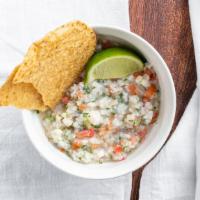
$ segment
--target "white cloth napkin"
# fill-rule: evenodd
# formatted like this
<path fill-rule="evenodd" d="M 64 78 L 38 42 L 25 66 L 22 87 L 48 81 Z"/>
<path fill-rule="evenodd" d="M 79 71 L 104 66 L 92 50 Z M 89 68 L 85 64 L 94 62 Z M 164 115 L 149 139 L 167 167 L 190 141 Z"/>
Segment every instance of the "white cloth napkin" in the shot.
<path fill-rule="evenodd" d="M 58 26 L 71 20 L 78 19 L 90 24 L 99 24 L 119 26 L 122 28 L 129 29 L 128 0 L 57 0 L 33 0 L 35 1 L 27 0 L 0 0 L 0 62 L 0 74 L 6 74 L 12 70 L 14 65 L 15 66 L 21 62 L 22 58 L 21 54 L 25 52 L 32 42 L 41 38 L 44 34 Z"/>
<path fill-rule="evenodd" d="M 140 200 L 195 200 L 193 199 L 200 200 L 200 116 L 199 97 L 200 61 L 200 25 L 199 21 L 200 17 L 200 0 L 190 0 L 189 2 L 190 14 L 195 52 L 198 79 L 197 88 L 193 95 L 187 108 L 184 114 L 171 138 L 166 145 L 158 155 L 145 169 L 141 180 L 140 195 Z"/>
<path fill-rule="evenodd" d="M 190 9 L 190 13 L 192 29 L 193 39 L 195 52 L 197 71 L 197 78 L 198 76 L 197 84 L 197 88 L 199 95 L 200 93 L 200 83 L 199 85 L 200 77 L 200 25 L 199 21 L 200 17 L 200 1 L 198 0 L 190 0 L 189 3 Z M 198 108 L 198 126 L 196 132 L 197 133 L 196 136 L 196 194 L 195 199 L 198 200 L 200 199 L 200 105 Z"/>
<path fill-rule="evenodd" d="M 126 200 L 130 199 L 131 183 L 131 174 L 117 178 L 106 180 L 90 180 L 78 178 L 64 173 L 54 167 L 43 159 L 33 147 L 28 139 L 22 124 L 21 114 L 19 110 L 12 108 L 0 108 L 0 200 L 7 200 L 84 200 Z M 32 42 L 42 37 L 45 33 L 54 28 L 73 19 L 80 19 L 90 24 L 106 24 L 120 26 L 129 30 L 128 0 L 49 0 L 5 0 L 0 0 L 0 77 L 4 76 L 12 70 L 14 66 L 21 62 L 23 54 Z"/>
<path fill-rule="evenodd" d="M 142 176 L 140 188 L 140 200 L 194 200 L 195 192 L 195 149 L 196 133 L 198 114 L 198 92 L 196 91 L 193 96 L 178 126 L 170 139 L 166 145 L 161 151 L 155 159 L 145 168 Z"/>

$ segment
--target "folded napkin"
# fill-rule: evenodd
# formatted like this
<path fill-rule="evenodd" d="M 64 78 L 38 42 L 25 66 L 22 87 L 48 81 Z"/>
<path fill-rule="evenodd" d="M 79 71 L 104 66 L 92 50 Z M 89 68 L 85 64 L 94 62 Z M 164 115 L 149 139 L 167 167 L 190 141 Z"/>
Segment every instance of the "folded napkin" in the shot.
<path fill-rule="evenodd" d="M 190 14 L 196 61 L 198 81 L 197 88 L 192 97 L 189 104 L 186 109 L 184 114 L 171 138 L 166 145 L 158 155 L 145 169 L 141 180 L 140 195 L 140 200 L 195 200 L 193 199 L 200 200 L 200 117 L 199 97 L 200 62 L 200 25 L 199 21 L 200 17 L 200 0 L 190 0 L 189 2 Z"/>
<path fill-rule="evenodd" d="M 77 200 L 125 200 L 130 199 L 131 183 L 132 178 L 130 174 L 117 178 L 106 180 L 90 180 L 78 178 L 65 173 L 56 168 L 43 159 L 33 147 L 28 138 L 23 127 L 20 111 L 13 108 L 0 108 L 0 200 L 7 200 Z M 32 1 L 22 0 L 9 0 L 0 2 L 0 80 L 6 75 L 11 72 L 14 66 L 21 62 L 24 53 L 32 42 L 40 38 L 48 31 L 68 21 L 75 19 L 79 19 L 91 24 L 101 24 L 114 25 L 129 29 L 128 0 L 64 0 L 36 0 Z"/>

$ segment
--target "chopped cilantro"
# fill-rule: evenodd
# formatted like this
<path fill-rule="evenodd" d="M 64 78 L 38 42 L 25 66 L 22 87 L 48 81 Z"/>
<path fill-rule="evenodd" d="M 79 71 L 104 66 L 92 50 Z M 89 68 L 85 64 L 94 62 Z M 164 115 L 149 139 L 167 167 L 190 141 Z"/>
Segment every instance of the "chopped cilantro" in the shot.
<path fill-rule="evenodd" d="M 141 122 L 142 121 L 141 118 L 139 118 L 135 120 L 134 119 L 133 124 L 134 126 L 138 126 Z"/>
<path fill-rule="evenodd" d="M 91 126 L 89 119 L 89 113 L 83 113 L 83 126 L 86 128 L 90 128 Z"/>
<path fill-rule="evenodd" d="M 83 115 L 84 119 L 85 118 L 89 117 L 89 113 L 84 112 Z"/>
<path fill-rule="evenodd" d="M 117 98 L 118 102 L 120 103 L 124 103 L 124 101 L 123 94 L 121 92 Z"/>
<path fill-rule="evenodd" d="M 139 108 L 135 108 L 135 111 L 139 112 L 141 110 Z"/>
<path fill-rule="evenodd" d="M 45 118 L 47 120 L 50 122 L 52 122 L 56 120 L 55 116 L 51 115 L 52 114 L 47 114 Z"/>
<path fill-rule="evenodd" d="M 88 94 L 92 91 L 91 90 L 90 87 L 88 85 L 84 85 L 83 89 L 87 95 Z"/>
<path fill-rule="evenodd" d="M 94 128 L 100 128 L 102 126 L 100 125 L 93 125 Z"/>
<path fill-rule="evenodd" d="M 124 152 L 128 152 L 129 150 L 128 146 L 124 146 L 123 149 Z"/>
<path fill-rule="evenodd" d="M 111 112 L 112 115 L 115 115 L 116 114 L 116 110 L 113 108 Z"/>
<path fill-rule="evenodd" d="M 80 155 L 78 158 L 81 162 L 82 158 Z"/>
<path fill-rule="evenodd" d="M 41 112 L 38 110 L 34 110 L 35 113 L 38 114 Z"/>
<path fill-rule="evenodd" d="M 103 162 L 103 160 L 101 158 L 99 161 L 99 164 L 102 164 Z"/>
<path fill-rule="evenodd" d="M 81 147 L 84 151 L 88 151 L 89 153 L 93 153 L 93 151 L 91 147 L 92 146 L 84 145 Z"/>

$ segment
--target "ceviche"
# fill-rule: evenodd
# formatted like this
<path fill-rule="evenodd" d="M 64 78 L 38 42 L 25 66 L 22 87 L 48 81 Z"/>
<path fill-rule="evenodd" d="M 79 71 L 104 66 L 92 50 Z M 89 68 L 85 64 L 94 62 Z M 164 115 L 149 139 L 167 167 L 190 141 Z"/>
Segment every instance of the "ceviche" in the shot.
<path fill-rule="evenodd" d="M 95 80 L 88 84 L 85 84 L 81 81 L 72 85 L 66 92 L 59 105 L 53 111 L 51 110 L 41 113 L 41 117 L 46 131 L 46 134 L 50 141 L 61 151 L 70 156 L 73 160 L 84 163 L 88 163 L 112 161 L 120 161 L 126 159 L 129 153 L 138 147 L 138 146 L 144 139 L 149 130 L 156 121 L 159 113 L 159 103 L 160 99 L 158 82 L 155 71 L 153 69 L 150 64 L 146 63 L 143 70 L 132 74 L 123 78 L 108 80 Z"/>

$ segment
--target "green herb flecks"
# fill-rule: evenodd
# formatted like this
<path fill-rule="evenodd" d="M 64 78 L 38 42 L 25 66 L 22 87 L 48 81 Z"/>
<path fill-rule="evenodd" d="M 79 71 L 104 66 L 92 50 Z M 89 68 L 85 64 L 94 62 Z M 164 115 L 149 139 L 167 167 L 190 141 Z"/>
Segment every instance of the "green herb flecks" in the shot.
<path fill-rule="evenodd" d="M 123 149 L 124 152 L 129 152 L 129 147 L 128 146 L 124 146 Z"/>
<path fill-rule="evenodd" d="M 120 103 L 124 103 L 123 93 L 120 93 L 117 97 L 118 102 Z"/>
<path fill-rule="evenodd" d="M 116 109 L 114 108 L 111 109 L 111 114 L 114 115 L 117 113 Z"/>
<path fill-rule="evenodd" d="M 88 85 L 84 85 L 83 89 L 87 95 L 88 94 L 92 91 L 91 90 L 90 87 Z"/>
<path fill-rule="evenodd" d="M 54 122 L 56 120 L 55 116 L 51 115 L 53 114 L 48 114 L 45 116 L 45 120 L 48 120 L 50 122 Z"/>
<path fill-rule="evenodd" d="M 35 110 L 32 112 L 36 112 L 34 113 L 38 114 L 41 112 L 39 110 Z"/>
<path fill-rule="evenodd" d="M 93 125 L 94 128 L 100 128 L 102 126 L 100 125 Z"/>
<path fill-rule="evenodd" d="M 103 160 L 101 158 L 99 161 L 99 164 L 102 164 L 103 162 Z"/>
<path fill-rule="evenodd" d="M 89 153 L 93 153 L 93 150 L 91 146 L 87 145 L 83 145 L 81 148 L 85 151 L 88 151 Z"/>
<path fill-rule="evenodd" d="M 90 118 L 89 113 L 83 113 L 83 126 L 88 129 L 89 128 L 91 128 L 91 124 L 89 118 L 89 116 Z"/>
<path fill-rule="evenodd" d="M 141 118 L 136 118 L 138 119 L 133 120 L 133 126 L 139 126 L 142 120 Z"/>

